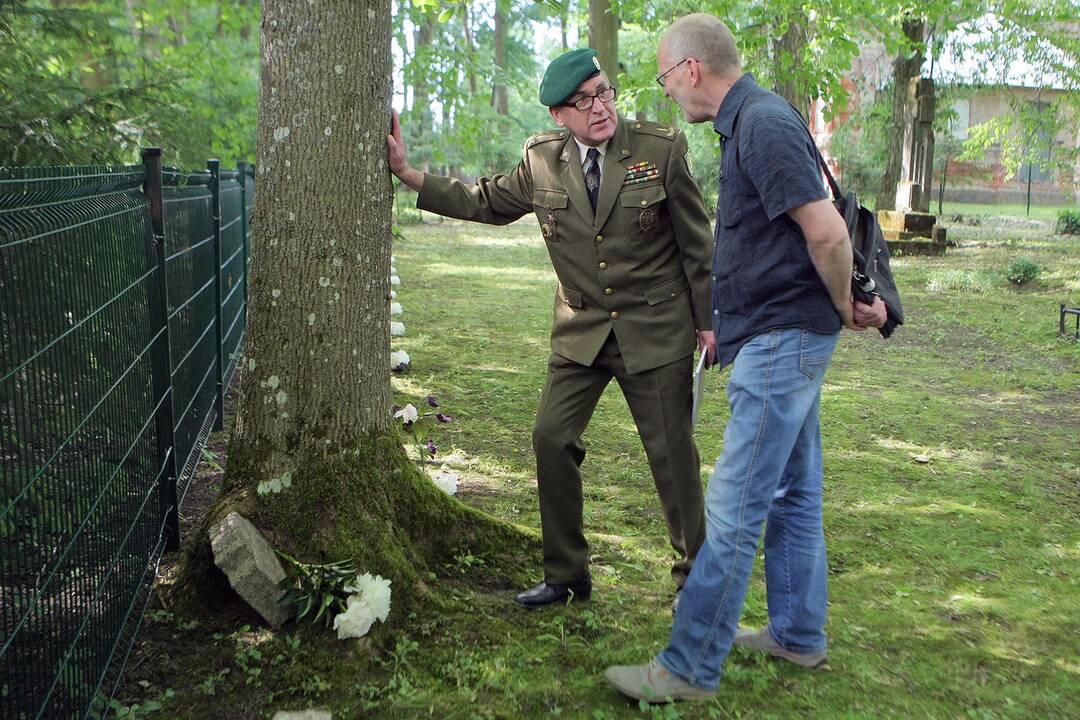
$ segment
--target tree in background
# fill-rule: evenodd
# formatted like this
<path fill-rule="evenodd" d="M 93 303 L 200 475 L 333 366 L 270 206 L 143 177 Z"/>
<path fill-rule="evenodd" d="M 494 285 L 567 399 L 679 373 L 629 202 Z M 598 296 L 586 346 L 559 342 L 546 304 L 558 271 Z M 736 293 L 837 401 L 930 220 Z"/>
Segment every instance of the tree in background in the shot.
<path fill-rule="evenodd" d="M 166 150 L 166 162 L 185 167 L 204 167 L 207 156 L 241 160 L 255 156 L 255 119 L 253 109 L 258 94 L 257 5 L 253 0 L 231 2 L 200 0 L 49 0 L 0 3 L 0 130 L 0 165 L 122 163 L 138 162 L 140 147 L 159 145 Z"/>
<path fill-rule="evenodd" d="M 805 72 L 803 57 L 810 39 L 807 27 L 807 15 L 802 5 L 793 8 L 785 15 L 777 16 L 774 20 L 775 38 L 771 53 L 774 92 L 788 100 L 806 119 L 811 117 L 813 98 L 806 92 Z"/>
<path fill-rule="evenodd" d="M 905 41 L 892 64 L 890 121 L 888 126 L 887 145 L 884 164 L 876 196 L 876 209 L 881 210 L 895 210 L 897 186 L 901 175 L 905 129 L 913 120 L 916 109 L 909 100 L 909 87 L 912 79 L 919 77 L 925 57 L 924 45 L 927 23 L 922 17 L 908 16 L 901 22 Z"/>
<path fill-rule="evenodd" d="M 588 0 L 588 46 L 597 51 L 601 68 L 608 77 L 610 81 L 618 87 L 618 80 L 620 72 L 619 49 L 619 37 L 620 19 L 616 9 L 609 0 Z"/>

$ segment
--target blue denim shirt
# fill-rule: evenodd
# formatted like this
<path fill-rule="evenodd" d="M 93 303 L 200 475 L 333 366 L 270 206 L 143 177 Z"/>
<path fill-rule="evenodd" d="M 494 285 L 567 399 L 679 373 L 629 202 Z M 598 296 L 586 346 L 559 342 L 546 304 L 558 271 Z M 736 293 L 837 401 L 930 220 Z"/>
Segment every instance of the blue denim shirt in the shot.
<path fill-rule="evenodd" d="M 778 328 L 797 327 L 820 333 L 835 333 L 843 326 L 825 286 L 812 263 L 801 229 L 786 213 L 797 206 L 828 197 L 804 120 L 786 100 L 759 86 L 750 74 L 745 74 L 729 89 L 714 120 L 714 130 L 719 134 L 722 152 L 713 265 L 713 322 L 721 368 L 732 362 L 742 345 L 763 332 Z"/>

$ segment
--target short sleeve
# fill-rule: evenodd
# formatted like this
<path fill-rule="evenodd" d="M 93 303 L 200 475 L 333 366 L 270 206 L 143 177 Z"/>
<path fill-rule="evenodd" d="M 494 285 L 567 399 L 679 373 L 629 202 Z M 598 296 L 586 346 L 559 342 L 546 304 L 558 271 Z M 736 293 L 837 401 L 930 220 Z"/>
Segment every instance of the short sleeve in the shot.
<path fill-rule="evenodd" d="M 769 219 L 774 220 L 791 209 L 810 202 L 828 197 L 809 133 L 792 119 L 780 116 L 767 116 L 754 119 L 750 126 L 742 129 L 739 142 L 740 166 L 755 187 Z"/>

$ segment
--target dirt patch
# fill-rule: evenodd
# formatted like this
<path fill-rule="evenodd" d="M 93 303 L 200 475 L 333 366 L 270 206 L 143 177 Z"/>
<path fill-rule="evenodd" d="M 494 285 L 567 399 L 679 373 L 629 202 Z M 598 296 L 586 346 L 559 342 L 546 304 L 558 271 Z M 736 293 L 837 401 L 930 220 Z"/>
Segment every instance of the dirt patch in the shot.
<path fill-rule="evenodd" d="M 228 442 L 234 421 L 241 372 L 237 371 L 224 399 L 224 430 L 211 433 L 179 509 L 181 543 L 186 546 L 219 495 L 226 468 Z M 166 574 L 179 557 L 179 553 L 171 553 L 162 559 L 162 574 Z"/>

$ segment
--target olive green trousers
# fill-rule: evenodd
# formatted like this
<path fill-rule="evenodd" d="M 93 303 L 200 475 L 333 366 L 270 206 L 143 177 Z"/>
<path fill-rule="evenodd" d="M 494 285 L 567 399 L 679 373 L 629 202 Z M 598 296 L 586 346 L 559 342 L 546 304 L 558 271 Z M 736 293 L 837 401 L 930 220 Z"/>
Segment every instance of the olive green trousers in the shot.
<path fill-rule="evenodd" d="M 675 584 L 681 589 L 705 536 L 704 508 L 699 456 L 692 435 L 692 356 L 645 372 L 630 374 L 626 371 L 617 341 L 612 333 L 591 366 L 583 366 L 553 353 L 549 361 L 548 372 L 533 432 L 533 446 L 536 458 L 542 530 L 545 582 L 561 584 L 581 579 L 588 573 L 588 548 L 583 529 L 583 494 L 580 467 L 587 453 L 582 437 L 604 388 L 615 378 L 627 402 L 644 447 L 676 557 L 671 571 Z"/>

